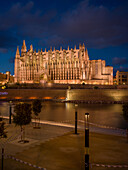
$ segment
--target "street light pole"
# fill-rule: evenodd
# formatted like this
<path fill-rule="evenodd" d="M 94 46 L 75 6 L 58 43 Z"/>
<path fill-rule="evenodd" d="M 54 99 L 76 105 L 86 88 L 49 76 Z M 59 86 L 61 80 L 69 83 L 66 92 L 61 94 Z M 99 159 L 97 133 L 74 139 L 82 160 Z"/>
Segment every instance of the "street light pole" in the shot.
<path fill-rule="evenodd" d="M 85 170 L 89 170 L 89 113 L 85 113 Z"/>
<path fill-rule="evenodd" d="M 9 124 L 11 124 L 11 119 L 12 111 L 11 113 L 12 110 L 12 106 L 11 108 L 12 104 L 11 106 L 12 102 L 11 100 L 9 103 L 10 104 L 9 113 Z"/>
<path fill-rule="evenodd" d="M 75 134 L 77 134 L 77 110 L 78 104 L 75 104 Z"/>
<path fill-rule="evenodd" d="M 3 170 L 4 162 L 4 148 L 2 148 L 2 153 L 1 164 L 2 162 L 1 169 Z"/>
<path fill-rule="evenodd" d="M 127 142 L 128 144 L 128 129 L 126 129 L 126 132 Z"/>

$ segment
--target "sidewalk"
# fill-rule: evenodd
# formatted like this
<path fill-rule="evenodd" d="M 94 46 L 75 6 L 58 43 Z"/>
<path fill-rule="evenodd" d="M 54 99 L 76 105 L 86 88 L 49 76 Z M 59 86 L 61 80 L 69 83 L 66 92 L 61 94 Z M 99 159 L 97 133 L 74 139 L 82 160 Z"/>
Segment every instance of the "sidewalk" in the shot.
<path fill-rule="evenodd" d="M 13 124 L 8 124 L 8 120 L 5 120 L 6 124 L 7 137 L 9 138 L 5 139 L 1 139 L 0 141 L 0 145 L 2 148 L 2 143 L 5 143 L 12 135 L 12 137 L 9 141 L 5 146 L 5 153 L 8 154 L 14 155 L 18 152 L 22 152 L 23 150 L 28 148 L 29 147 L 36 145 L 38 145 L 52 139 L 62 135 L 66 133 L 71 131 L 73 129 L 66 127 L 60 127 L 48 125 L 40 124 L 41 125 L 40 127 L 42 128 L 38 129 L 34 129 L 34 124 L 32 124 L 25 126 L 25 139 L 27 139 L 31 142 L 25 144 L 21 144 L 17 142 L 20 140 L 20 127 Z M 17 138 L 13 140 L 14 136 L 15 137 L 18 136 L 18 140 Z"/>
<path fill-rule="evenodd" d="M 95 126 L 95 123 L 94 125 L 90 125 L 89 130 L 90 128 L 90 132 L 94 132 L 104 134 L 114 135 L 119 136 L 124 136 L 125 138 L 126 134 L 126 129 L 118 129 L 113 127 L 112 129 L 111 127 L 109 128 Z M 61 122 L 49 121 L 44 120 L 40 120 L 41 127 L 43 125 L 50 125 L 58 127 L 63 127 L 61 128 L 65 127 L 71 129 L 69 130 L 74 129 L 75 124 L 74 122 L 70 120 L 68 124 L 65 120 L 65 123 Z M 81 121 L 80 119 L 80 123 L 78 119 L 78 129 L 80 130 L 84 130 L 84 121 Z M 4 116 L 3 117 L 4 119 L 8 119 L 10 117 Z M 33 118 L 32 120 L 33 124 L 35 121 Z"/>
<path fill-rule="evenodd" d="M 28 146 L 23 148 L 22 152 L 15 153 L 15 157 L 21 160 L 31 163 L 31 164 L 39 166 L 48 170 L 84 170 L 84 132 L 80 130 L 78 135 L 74 135 L 74 131 L 72 131 L 58 137 L 56 137 L 42 143 L 34 144 Z M 128 154 L 128 143 L 126 143 L 126 138 L 109 135 L 106 135 L 94 133 L 90 133 L 90 163 L 94 163 L 114 165 L 124 165 L 128 164 L 127 156 Z M 7 159 L 3 162 L 5 162 L 5 170 L 30 170 L 34 168 L 32 168 L 21 163 L 10 159 Z M 92 170 L 106 170 L 106 168 L 92 166 Z M 9 146 L 13 146 L 12 145 L 16 146 L 16 142 L 15 144 L 9 144 Z M 119 168 L 119 170 L 126 170 L 123 168 Z M 113 170 L 113 168 L 109 168 L 109 170 Z M 33 136 L 34 139 L 37 136 Z"/>
<path fill-rule="evenodd" d="M 34 124 L 26 125 L 26 139 L 29 140 L 29 143 L 23 144 L 18 143 L 20 138 L 14 140 L 6 144 L 5 149 L 5 154 L 12 155 L 17 158 L 24 161 L 31 163 L 31 164 L 39 166 L 48 170 L 84 170 L 84 142 L 85 138 L 84 135 L 84 131 L 80 129 L 85 127 L 83 125 L 79 125 L 78 135 L 74 135 L 74 125 L 72 124 L 66 125 L 66 127 L 64 123 L 49 122 L 45 122 L 48 124 L 41 124 L 41 129 L 33 129 Z M 103 133 L 106 132 L 110 132 L 108 128 L 105 132 L 104 130 L 100 130 L 101 134 L 92 132 L 90 132 L 90 163 L 109 164 L 122 164 L 120 165 L 128 164 L 127 156 L 128 154 L 128 144 L 126 141 L 126 137 L 120 136 L 116 136 L 114 131 L 114 135 L 112 135 L 112 131 L 109 136 Z M 4 170 L 32 170 L 35 169 L 28 166 L 10 159 L 6 159 L 4 162 Z M 12 125 L 6 124 L 7 129 L 8 133 L 8 139 L 11 135 L 14 136 L 20 133 L 20 127 L 15 127 L 14 123 Z M 92 167 L 92 170 L 106 170 L 106 168 L 100 167 Z M 91 131 L 99 132 L 100 127 L 91 127 Z M 1 143 L 7 139 L 2 139 L 0 143 Z M 124 168 L 119 168 L 119 170 L 124 170 Z M 113 168 L 109 168 L 109 170 L 113 170 Z"/>

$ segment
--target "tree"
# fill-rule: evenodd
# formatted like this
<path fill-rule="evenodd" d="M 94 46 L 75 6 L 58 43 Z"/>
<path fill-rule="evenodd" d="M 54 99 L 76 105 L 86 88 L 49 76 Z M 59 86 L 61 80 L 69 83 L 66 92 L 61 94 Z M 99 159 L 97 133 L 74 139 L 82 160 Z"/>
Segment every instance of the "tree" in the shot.
<path fill-rule="evenodd" d="M 36 126 L 36 120 L 38 116 L 41 111 L 42 105 L 40 100 L 37 99 L 33 101 L 32 104 L 32 108 L 33 112 L 36 117 L 35 118 L 35 128 Z"/>
<path fill-rule="evenodd" d="M 122 108 L 123 106 L 122 110 L 125 118 L 128 119 L 128 103 L 127 103 L 123 104 Z"/>
<path fill-rule="evenodd" d="M 20 126 L 21 130 L 21 142 L 26 142 L 24 138 L 23 140 L 23 133 L 25 138 L 25 128 L 23 128 L 23 127 L 31 122 L 31 117 L 32 119 L 31 115 L 32 113 L 31 104 L 25 103 L 20 103 L 15 105 L 14 110 L 15 114 L 13 116 L 13 121 L 16 125 L 17 127 L 17 125 Z"/>
<path fill-rule="evenodd" d="M 5 130 L 5 122 L 1 122 L 0 125 L 0 138 L 7 138 L 7 132 Z"/>

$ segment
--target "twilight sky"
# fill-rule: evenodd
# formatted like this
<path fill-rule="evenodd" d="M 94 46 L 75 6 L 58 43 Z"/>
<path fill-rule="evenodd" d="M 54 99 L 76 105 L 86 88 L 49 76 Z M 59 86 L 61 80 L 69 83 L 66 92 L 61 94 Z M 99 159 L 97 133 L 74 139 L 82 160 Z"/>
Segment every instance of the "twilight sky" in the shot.
<path fill-rule="evenodd" d="M 1 1 L 0 10 L 0 72 L 11 71 L 11 74 L 14 74 L 14 59 L 17 46 L 21 48 L 23 39 L 27 40 L 26 41 L 27 49 L 29 49 L 31 43 L 35 49 L 45 49 L 49 50 L 51 45 L 57 49 L 61 46 L 63 48 L 67 48 L 69 44 L 70 48 L 72 48 L 76 45 L 78 49 L 79 43 L 85 43 L 86 48 L 87 47 L 90 59 L 101 59 L 106 60 L 106 65 L 110 65 L 114 67 L 114 74 L 117 69 L 121 71 L 128 71 L 128 0 L 31 0 L 24 0 L 20 1 L 16 0 L 7 0 L 5 1 Z"/>

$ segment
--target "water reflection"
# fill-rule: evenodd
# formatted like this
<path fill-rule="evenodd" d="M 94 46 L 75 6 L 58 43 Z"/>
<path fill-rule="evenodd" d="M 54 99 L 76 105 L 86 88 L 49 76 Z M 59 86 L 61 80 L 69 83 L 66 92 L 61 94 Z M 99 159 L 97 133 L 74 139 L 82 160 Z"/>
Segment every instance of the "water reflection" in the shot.
<path fill-rule="evenodd" d="M 125 120 L 122 114 L 122 105 L 120 104 L 113 104 L 109 105 L 105 104 L 84 104 L 80 103 L 82 104 L 78 104 L 78 109 L 77 107 L 78 113 L 78 119 L 80 119 L 84 120 L 84 114 L 87 112 L 91 113 L 90 114 L 90 122 L 101 124 L 114 127 L 124 128 L 128 128 L 128 124 L 127 120 Z M 75 115 L 75 111 L 74 104 L 72 103 L 64 103 L 46 102 L 42 102 L 43 107 L 42 108 L 40 115 L 40 118 L 43 120 L 55 121 L 59 121 L 74 120 Z M 0 111 L 1 115 L 9 116 L 9 106 L 8 102 L 0 102 Z M 14 109 L 12 107 L 12 113 Z"/>

